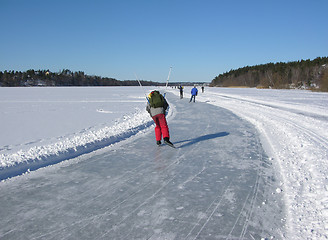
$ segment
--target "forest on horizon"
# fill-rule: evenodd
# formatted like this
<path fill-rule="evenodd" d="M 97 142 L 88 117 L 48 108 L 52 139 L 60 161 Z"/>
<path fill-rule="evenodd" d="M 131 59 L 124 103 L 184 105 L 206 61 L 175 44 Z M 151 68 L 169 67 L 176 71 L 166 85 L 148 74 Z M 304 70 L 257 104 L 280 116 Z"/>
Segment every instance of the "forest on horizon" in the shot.
<path fill-rule="evenodd" d="M 320 57 L 310 60 L 311 59 L 284 63 L 285 62 L 271 63 L 244 67 L 221 74 L 215 77 L 210 84 L 211 87 L 252 87 L 263 88 L 286 89 L 307 89 L 319 91 L 324 91 L 328 92 L 328 57 Z M 35 70 L 31 69 L 23 72 L 11 70 L 0 71 L 0 87 L 18 87 L 41 86 L 139 86 L 138 80 L 125 80 L 123 81 L 112 78 L 88 75 L 81 71 L 74 72 L 68 69 L 64 69 L 58 72 L 52 72 L 48 70 Z M 140 80 L 141 84 L 145 86 L 162 86 L 166 84 L 152 81 Z M 183 85 L 204 84 L 202 83 L 186 83 L 176 82 L 169 85 Z"/>
<path fill-rule="evenodd" d="M 319 91 L 328 91 L 328 57 L 319 57 L 312 60 L 303 60 L 284 63 L 284 62 L 261 64 L 263 65 L 248 66 L 227 72 L 219 75 L 214 78 L 210 84 L 213 87 L 252 87 L 263 88 L 286 89 L 307 89 Z"/>
<path fill-rule="evenodd" d="M 139 84 L 137 80 L 129 80 L 121 81 L 114 78 L 103 77 L 97 76 L 91 76 L 86 74 L 82 71 L 78 71 L 74 72 L 68 69 L 64 69 L 59 72 L 52 72 L 49 70 L 37 70 L 31 69 L 23 72 L 11 70 L 12 71 L 0 71 L 0 86 L 4 87 L 45 86 L 138 86 Z M 145 86 L 154 86 L 163 85 L 163 83 L 159 83 L 150 81 L 140 80 L 141 84 Z"/>

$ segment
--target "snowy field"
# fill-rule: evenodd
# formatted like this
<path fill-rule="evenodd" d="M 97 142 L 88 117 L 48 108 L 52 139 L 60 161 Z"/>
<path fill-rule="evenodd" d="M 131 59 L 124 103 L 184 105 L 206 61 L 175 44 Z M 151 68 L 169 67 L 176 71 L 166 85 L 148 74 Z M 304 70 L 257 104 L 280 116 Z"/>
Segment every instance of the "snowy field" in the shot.
<path fill-rule="evenodd" d="M 89 88 L 0 88 L 0 110 L 1 124 L 0 129 L 1 133 L 0 142 L 0 169 L 6 169 L 8 177 L 29 170 L 77 156 L 111 144 L 126 138 L 151 124 L 148 114 L 144 111 L 145 105 L 145 98 L 140 88 L 133 87 L 119 88 L 115 87 L 105 88 Z"/>
<path fill-rule="evenodd" d="M 135 134 L 141 134 L 151 126 L 152 122 L 148 114 L 145 110 L 145 97 L 140 87 L 107 87 L 105 88 L 0 88 L 0 117 L 1 121 L 0 130 L 0 179 L 5 183 L 6 178 L 20 174 L 84 154 L 121 141 Z M 328 93 L 314 93 L 306 91 L 284 90 L 233 89 L 221 88 L 205 88 L 205 93 L 200 92 L 196 100 L 221 107 L 229 110 L 238 116 L 254 125 L 258 131 L 262 144 L 274 167 L 281 177 L 280 187 L 275 190 L 284 195 L 287 208 L 287 226 L 289 239 L 328 239 L 328 179 L 327 175 L 328 145 Z M 169 119 L 174 123 L 174 106 L 171 105 Z M 185 88 L 185 97 L 189 98 L 190 88 Z M 168 89 L 168 91 L 178 95 L 178 89 Z M 148 92 L 154 88 L 144 88 Z"/>

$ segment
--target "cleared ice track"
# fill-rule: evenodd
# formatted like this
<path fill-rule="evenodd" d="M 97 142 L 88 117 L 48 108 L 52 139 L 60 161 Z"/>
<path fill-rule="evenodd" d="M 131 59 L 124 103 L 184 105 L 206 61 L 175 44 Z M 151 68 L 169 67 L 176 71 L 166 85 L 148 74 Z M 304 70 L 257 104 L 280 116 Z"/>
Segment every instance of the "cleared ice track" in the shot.
<path fill-rule="evenodd" d="M 229 95 L 217 93 L 206 93 L 213 99 L 210 103 L 230 110 L 255 125 L 263 137 L 262 140 L 265 144 L 265 149 L 273 159 L 273 163 L 279 168 L 283 179 L 281 189 L 285 192 L 287 209 L 288 232 L 293 233 L 286 236 L 291 239 L 300 239 L 306 237 L 316 239 L 326 238 L 326 228 L 323 223 L 327 221 L 327 208 L 326 185 L 327 179 L 326 175 L 328 168 L 326 163 L 328 154 L 328 134 L 326 130 L 328 127 L 328 114 L 321 105 L 318 98 L 318 106 L 311 105 L 308 108 L 305 99 L 303 104 L 298 104 L 274 100 L 270 103 L 270 99 L 257 99 L 245 96 Z"/>
<path fill-rule="evenodd" d="M 180 99 L 168 93 L 168 100 L 176 112 L 174 118 L 169 120 L 171 139 L 178 149 L 174 149 L 164 146 L 156 147 L 153 129 L 95 154 L 90 154 L 67 163 L 51 166 L 0 184 L 0 200 L 1 207 L 0 239 L 155 239 L 257 239 L 274 237 L 280 240 L 284 235 L 284 213 L 283 194 L 275 191 L 279 184 L 272 167 L 260 144 L 259 137 L 252 125 L 226 110 L 200 102 L 188 103 L 188 99 Z"/>

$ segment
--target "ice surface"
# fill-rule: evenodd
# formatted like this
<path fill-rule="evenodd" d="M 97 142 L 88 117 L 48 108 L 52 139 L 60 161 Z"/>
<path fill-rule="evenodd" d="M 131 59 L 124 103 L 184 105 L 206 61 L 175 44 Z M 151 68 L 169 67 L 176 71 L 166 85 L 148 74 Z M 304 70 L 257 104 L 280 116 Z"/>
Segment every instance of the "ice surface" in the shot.
<path fill-rule="evenodd" d="M 167 159 L 167 161 L 157 161 L 158 165 L 152 172 L 157 173 L 161 169 L 170 171 L 175 166 L 174 172 L 179 173 L 167 186 L 174 183 L 176 188 L 189 193 L 197 189 L 203 194 L 214 189 L 219 196 L 224 196 L 221 202 L 213 196 L 208 198 L 208 211 L 201 210 L 193 213 L 196 222 L 186 221 L 193 226 L 187 228 L 181 234 L 193 238 L 199 234 L 208 233 L 213 218 L 218 216 L 226 219 L 227 215 L 220 212 L 225 199 L 231 203 L 238 194 L 242 195 L 241 201 L 244 205 L 236 207 L 242 214 L 235 216 L 236 228 L 229 224 L 232 238 L 245 233 L 252 240 L 252 225 L 259 236 L 270 239 L 275 234 L 285 239 L 328 239 L 328 182 L 326 174 L 328 170 L 328 94 L 293 90 L 268 90 L 246 89 L 206 88 L 204 93 L 197 96 L 195 105 L 183 102 L 189 100 L 167 95 L 171 106 L 169 123 L 172 133 L 172 140 L 179 149 L 156 148 L 156 159 Z M 152 150 L 153 139 L 152 130 L 148 133 L 151 122 L 146 112 L 143 91 L 139 88 L 0 88 L 0 159 L 2 167 L 11 166 L 17 170 L 20 162 L 27 163 L 25 169 L 16 173 L 27 171 L 34 164 L 38 167 L 56 162 L 76 156 L 81 156 L 0 183 L 1 200 L 0 217 L 8 216 L 2 224 L 0 237 L 21 238 L 35 234 L 35 239 L 45 239 L 66 226 L 74 227 L 80 224 L 76 219 L 90 217 L 91 223 L 84 223 L 90 234 L 106 239 L 116 228 L 124 227 L 117 223 L 110 225 L 114 228 L 108 233 L 100 226 L 98 232 L 92 223 L 104 224 L 98 217 L 102 217 L 102 199 L 98 190 L 105 192 L 112 186 L 112 174 L 95 181 L 103 166 L 105 171 L 120 169 L 121 177 L 128 184 L 120 190 L 130 189 L 131 198 L 143 190 L 128 188 L 140 183 L 132 173 L 145 174 L 139 169 L 154 159 L 142 154 Z M 232 150 L 229 146 L 244 145 L 245 136 L 251 136 L 249 156 L 264 164 L 250 172 L 249 165 L 235 161 L 227 162 L 223 159 L 237 159 L 242 154 Z M 148 209 L 139 209 L 137 216 L 152 216 L 153 224 L 174 220 L 170 210 L 174 208 L 176 213 L 189 210 L 181 203 L 151 214 Z M 228 180 L 220 179 L 220 194 L 214 186 L 201 189 L 192 184 L 202 175 L 200 182 L 210 184 L 204 173 L 211 179 L 215 178 L 210 169 L 217 171 L 219 175 L 227 176 Z M 230 166 L 250 183 L 232 190 L 229 184 Z M 285 208 L 286 214 L 272 224 L 283 223 L 274 231 L 269 231 L 272 216 L 277 216 L 271 201 Z M 156 227 L 149 239 L 173 239 L 178 232 L 168 232 Z M 231 111 L 242 119 L 232 121 L 226 116 L 228 112 L 216 107 L 217 115 L 207 115 L 207 105 L 215 105 Z M 165 180 L 160 181 L 162 175 L 149 175 L 149 179 L 156 184 L 146 186 L 163 189 L 159 193 L 148 191 L 156 196 L 165 191 Z M 218 153 L 219 147 L 234 135 L 229 124 L 241 121 L 234 131 L 242 133 Z M 206 153 L 202 151 L 205 142 L 216 142 L 217 146 Z M 74 234 L 88 234 L 72 232 L 66 229 L 60 237 L 74 240 Z M 246 224 L 247 213 L 245 209 L 252 209 L 252 219 L 258 223 Z M 200 159 L 201 166 L 191 165 L 186 159 Z M 81 205 L 86 198 L 89 206 L 83 211 L 73 204 Z M 199 114 L 201 118 L 192 124 L 188 124 L 189 118 Z M 121 196 L 123 204 L 130 204 L 126 209 L 130 211 L 131 199 Z M 243 222 L 248 230 L 235 234 Z M 253 209 L 248 202 L 255 197 L 258 201 Z M 209 131 L 215 122 L 224 128 Z M 83 195 L 84 190 L 74 185 L 83 182 L 87 192 Z M 157 203 L 160 207 L 168 204 L 161 197 Z M 135 141 L 148 142 L 144 147 L 136 146 Z M 64 218 L 59 216 L 65 212 L 62 208 L 76 210 L 68 211 Z M 251 189 L 260 189 L 256 195 L 247 191 Z M 258 228 L 263 224 L 264 233 L 259 235 Z M 250 175 L 262 176 L 257 180 L 251 180 Z M 190 87 L 185 89 L 185 96 L 189 98 Z M 67 187 L 61 191 L 56 186 L 62 184 Z M 137 164 L 135 171 L 128 164 Z M 179 94 L 177 89 L 171 89 L 171 93 Z M 111 147 L 91 152 L 107 145 Z M 131 181 L 124 177 L 131 173 Z M 131 156 L 131 162 L 127 162 L 126 156 Z M 76 166 L 81 166 L 82 172 L 77 171 Z M 225 233 L 220 237 L 225 239 L 229 236 Z M 114 184 L 120 183 L 117 175 Z M 259 188 L 253 187 L 257 181 Z M 212 160 L 215 156 L 219 163 Z M 110 198 L 104 192 L 104 198 Z M 42 203 L 40 211 L 38 201 Z M 98 203 L 92 199 L 100 199 Z M 179 169 L 185 169 L 180 174 Z M 183 153 L 188 149 L 194 150 Z M 259 146 L 255 152 L 255 145 Z"/>
<path fill-rule="evenodd" d="M 0 224 L 0 239 L 153 239 L 257 239 L 274 237 L 280 240 L 285 232 L 285 218 L 283 194 L 275 191 L 280 183 L 275 174 L 273 166 L 261 146 L 259 137 L 252 125 L 226 110 L 203 103 L 189 104 L 187 99 L 180 100 L 171 94 L 167 94 L 176 116 L 169 119 L 171 141 L 177 146 L 176 150 L 164 145 L 156 146 L 153 129 L 108 148 L 10 180 L 2 183 L 0 187 L 1 194 L 0 200 L 2 220 Z"/>
<path fill-rule="evenodd" d="M 251 123 L 257 128 L 266 152 L 272 159 L 273 164 L 279 167 L 282 178 L 282 185 L 280 189 L 285 193 L 288 216 L 287 220 L 288 232 L 287 239 L 328 239 L 328 228 L 324 223 L 328 221 L 327 207 L 328 203 L 328 195 L 326 187 L 328 167 L 327 163 L 328 157 L 328 93 L 315 93 L 307 91 L 291 90 L 273 90 L 208 88 L 206 94 L 199 96 L 199 100 L 228 109 Z"/>

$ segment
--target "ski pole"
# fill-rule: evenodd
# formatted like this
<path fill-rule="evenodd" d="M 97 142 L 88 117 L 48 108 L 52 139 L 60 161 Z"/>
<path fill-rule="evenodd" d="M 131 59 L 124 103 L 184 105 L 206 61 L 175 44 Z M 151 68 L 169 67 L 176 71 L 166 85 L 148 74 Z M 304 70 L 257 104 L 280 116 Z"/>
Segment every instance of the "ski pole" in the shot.
<path fill-rule="evenodd" d="M 172 67 L 171 65 L 168 76 L 166 83 L 166 84 L 164 95 L 164 99 L 166 94 L 166 93 L 169 80 L 172 68 Z"/>
<path fill-rule="evenodd" d="M 145 96 L 149 104 L 149 100 L 147 96 L 141 83 L 136 74 L 135 75 L 135 76 L 139 84 L 142 89 Z"/>

